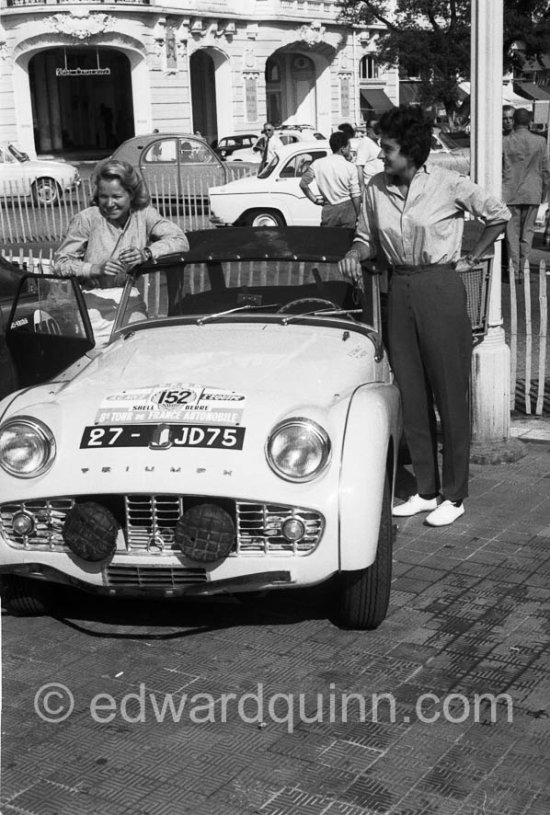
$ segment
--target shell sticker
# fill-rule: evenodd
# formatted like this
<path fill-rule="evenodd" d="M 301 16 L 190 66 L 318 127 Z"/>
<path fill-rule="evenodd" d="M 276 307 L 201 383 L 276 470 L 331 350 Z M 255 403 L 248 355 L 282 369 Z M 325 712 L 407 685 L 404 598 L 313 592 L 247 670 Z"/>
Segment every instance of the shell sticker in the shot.
<path fill-rule="evenodd" d="M 225 425 L 240 425 L 242 418 L 245 396 L 228 390 L 191 384 L 176 383 L 158 386 L 125 390 L 108 395 L 103 399 L 95 419 L 95 424 L 176 422 L 203 423 Z"/>

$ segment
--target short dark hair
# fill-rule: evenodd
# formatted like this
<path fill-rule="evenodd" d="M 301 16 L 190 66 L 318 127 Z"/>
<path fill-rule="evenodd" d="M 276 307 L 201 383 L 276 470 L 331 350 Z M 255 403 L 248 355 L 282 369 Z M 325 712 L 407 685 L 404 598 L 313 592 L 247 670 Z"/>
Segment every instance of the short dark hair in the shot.
<path fill-rule="evenodd" d="M 333 153 L 337 153 L 341 149 L 347 146 L 349 142 L 349 137 L 347 133 L 337 130 L 331 134 L 329 138 L 329 142 L 331 149 Z"/>
<path fill-rule="evenodd" d="M 346 122 L 347 123 L 343 123 L 338 126 L 338 130 L 348 135 L 348 138 L 353 138 L 355 135 L 355 130 L 351 124 Z"/>
<path fill-rule="evenodd" d="M 143 209 L 149 205 L 150 201 L 150 196 L 144 183 L 141 177 L 134 167 L 128 162 L 122 160 L 112 159 L 107 159 L 99 164 L 94 171 L 92 175 L 92 204 L 98 205 L 98 189 L 100 180 L 118 180 L 123 188 L 129 193 L 131 200 L 131 207 L 135 210 Z"/>
<path fill-rule="evenodd" d="M 432 123 L 419 106 L 400 105 L 387 111 L 380 117 L 379 126 L 382 136 L 394 139 L 400 145 L 401 153 L 411 159 L 417 168 L 423 165 L 427 159 L 431 150 L 432 134 Z"/>
<path fill-rule="evenodd" d="M 514 113 L 514 126 L 528 126 L 531 121 L 531 114 L 527 109 L 523 108 L 517 108 Z"/>

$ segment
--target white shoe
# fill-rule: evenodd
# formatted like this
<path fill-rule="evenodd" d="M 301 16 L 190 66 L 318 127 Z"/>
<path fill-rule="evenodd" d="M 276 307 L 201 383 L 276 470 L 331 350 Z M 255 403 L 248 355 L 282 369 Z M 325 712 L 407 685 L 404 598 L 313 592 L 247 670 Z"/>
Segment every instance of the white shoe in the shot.
<path fill-rule="evenodd" d="M 426 521 L 427 524 L 437 527 L 449 525 L 451 524 L 464 514 L 465 510 L 464 505 L 457 506 L 452 502 L 448 500 L 445 500 L 432 512 L 427 516 Z"/>
<path fill-rule="evenodd" d="M 392 515 L 398 517 L 410 517 L 422 512 L 429 512 L 436 509 L 437 505 L 437 501 L 436 498 L 430 499 L 423 499 L 418 493 L 412 496 L 405 502 L 392 508 Z"/>

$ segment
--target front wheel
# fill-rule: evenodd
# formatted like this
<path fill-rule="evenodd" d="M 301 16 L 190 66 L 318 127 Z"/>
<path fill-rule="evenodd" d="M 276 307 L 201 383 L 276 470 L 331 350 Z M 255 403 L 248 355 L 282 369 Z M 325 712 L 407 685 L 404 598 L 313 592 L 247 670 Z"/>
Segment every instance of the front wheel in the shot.
<path fill-rule="evenodd" d="M 257 210 L 246 214 L 245 219 L 245 223 L 247 226 L 258 227 L 276 227 L 285 226 L 285 220 L 279 212 L 272 210 Z"/>
<path fill-rule="evenodd" d="M 36 580 L 14 575 L 3 575 L 2 580 L 2 605 L 7 612 L 15 616 L 38 616 L 48 613 L 53 605 L 53 585 Z"/>
<path fill-rule="evenodd" d="M 338 617 L 342 626 L 353 629 L 370 630 L 377 628 L 386 617 L 390 596 L 392 565 L 392 551 L 393 535 L 389 480 L 386 473 L 385 479 L 376 558 L 372 565 L 366 568 L 354 571 L 342 572 L 337 579 Z"/>
<path fill-rule="evenodd" d="M 55 179 L 46 177 L 37 179 L 32 186 L 32 193 L 35 203 L 39 204 L 43 204 L 58 205 L 61 197 L 61 189 Z"/>

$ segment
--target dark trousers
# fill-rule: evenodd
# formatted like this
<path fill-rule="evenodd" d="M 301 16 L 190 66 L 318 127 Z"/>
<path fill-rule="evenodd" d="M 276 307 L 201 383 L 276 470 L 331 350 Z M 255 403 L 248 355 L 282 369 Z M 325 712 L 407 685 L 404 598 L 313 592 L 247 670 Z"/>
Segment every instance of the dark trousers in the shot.
<path fill-rule="evenodd" d="M 467 312 L 465 286 L 451 265 L 426 267 L 392 273 L 388 301 L 388 336 L 390 361 L 402 399 L 404 431 L 420 494 L 437 493 L 441 486 L 444 498 L 455 501 L 465 498 L 468 493 L 470 431 L 469 384 L 472 350 L 471 324 Z M 440 417 L 443 440 L 443 468 L 441 485 L 438 466 L 435 403 Z"/>
<path fill-rule="evenodd" d="M 321 217 L 321 226 L 331 226 L 351 228 L 355 229 L 357 218 L 357 213 L 352 201 L 350 200 L 336 204 L 332 204 L 328 203 L 323 206 Z"/>

